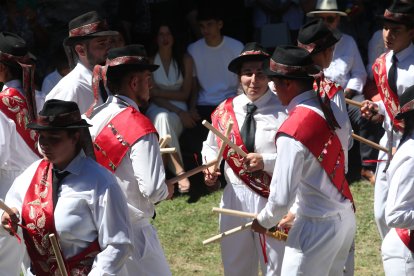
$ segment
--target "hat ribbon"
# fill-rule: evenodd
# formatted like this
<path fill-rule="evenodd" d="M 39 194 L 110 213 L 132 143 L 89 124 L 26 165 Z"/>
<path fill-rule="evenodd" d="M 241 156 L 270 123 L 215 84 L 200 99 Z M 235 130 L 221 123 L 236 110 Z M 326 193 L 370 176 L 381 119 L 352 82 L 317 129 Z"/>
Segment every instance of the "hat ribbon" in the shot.
<path fill-rule="evenodd" d="M 69 30 L 69 37 L 73 37 L 84 36 L 95 33 L 99 31 L 105 31 L 109 29 L 108 26 L 107 22 L 104 20 L 96 22 L 95 22 L 88 24 Z"/>
<path fill-rule="evenodd" d="M 38 125 L 43 126 L 59 127 L 63 127 L 71 125 L 77 123 L 81 121 L 81 116 L 79 111 L 74 111 L 67 113 L 61 114 L 54 116 L 47 116 L 39 115 L 36 121 Z"/>

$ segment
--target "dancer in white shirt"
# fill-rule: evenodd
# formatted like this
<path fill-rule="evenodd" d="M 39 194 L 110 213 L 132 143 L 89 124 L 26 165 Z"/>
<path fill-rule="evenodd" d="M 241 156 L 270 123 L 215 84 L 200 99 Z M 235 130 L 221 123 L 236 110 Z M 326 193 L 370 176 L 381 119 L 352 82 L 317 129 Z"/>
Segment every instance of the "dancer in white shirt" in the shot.
<path fill-rule="evenodd" d="M 47 235 L 54 233 L 58 238 L 68 274 L 95 275 L 126 275 L 123 265 L 132 251 L 130 222 L 125 213 L 127 207 L 125 198 L 113 175 L 90 158 L 86 157 L 82 149 L 82 129 L 91 126 L 82 120 L 77 103 L 57 100 L 48 100 L 40 112 L 36 122 L 28 124 L 29 128 L 37 130 L 39 134 L 39 146 L 44 158 L 34 163 L 15 180 L 6 197 L 6 203 L 15 212 L 12 216 L 5 212 L 2 215 L 2 226 L 11 233 L 16 233 L 20 216 L 23 229 L 23 235 L 27 250 L 31 260 L 31 266 L 28 275 L 54 275 L 57 271 L 56 259 Z"/>
<path fill-rule="evenodd" d="M 276 137 L 277 157 L 270 188 L 270 195 L 267 203 L 253 222 L 252 229 L 262 234 L 281 220 L 297 198 L 296 220 L 289 232 L 283 260 L 281 275 L 341 275 L 356 231 L 355 217 L 352 206 L 352 196 L 345 178 L 344 154 L 342 149 L 348 140 L 348 136 L 338 131 L 338 125 L 342 125 L 340 111 L 336 105 L 327 106 L 313 90 L 314 79 L 310 76 L 318 73 L 319 69 L 314 66 L 311 58 L 306 50 L 295 46 L 277 47 L 265 71 L 273 82 L 282 104 L 286 106 L 289 113 L 288 117 L 279 129 Z"/>
<path fill-rule="evenodd" d="M 227 183 L 220 203 L 220 207 L 253 213 L 258 213 L 265 206 L 269 192 L 269 185 L 276 157 L 275 137 L 277 130 L 287 116 L 277 96 L 268 89 L 268 77 L 263 72 L 263 63 L 267 62 L 269 56 L 258 43 L 248 43 L 237 58 L 233 59 L 228 66 L 229 70 L 239 75 L 241 91 L 243 93 L 233 98 L 230 98 L 219 105 L 212 115 L 212 124 L 224 133 L 229 119 L 233 119 L 234 123 L 230 138 L 248 154 L 244 160 L 230 149 L 224 151 L 223 157 L 226 162 L 224 170 Z M 225 275 L 258 275 L 258 265 L 260 260 L 262 275 L 279 275 L 284 251 L 284 242 L 270 238 L 266 238 L 265 251 L 267 256 L 263 256 L 263 246 L 260 242 L 259 234 L 245 231 L 221 240 L 221 249 Z M 241 133 L 245 121 L 248 116 L 248 106 L 253 104 L 257 109 L 253 112 L 253 118 L 256 126 L 253 147 L 248 149 L 249 142 L 243 140 Z M 213 160 L 217 157 L 221 141 L 210 131 L 203 145 L 202 155 L 206 161 Z M 247 218 L 232 217 L 220 214 L 220 231 L 223 232 L 248 222 Z M 213 172 L 205 170 L 205 181 L 207 185 L 215 185 L 218 180 L 219 170 Z M 262 190 L 252 186 L 249 180 L 255 181 L 258 179 L 263 180 Z M 236 158 L 240 160 L 239 165 L 231 160 Z M 254 175 L 261 175 L 255 180 Z M 263 261 L 268 257 L 268 262 Z"/>
<path fill-rule="evenodd" d="M 133 243 L 134 249 L 132 256 L 127 260 L 126 265 L 129 275 L 171 275 L 169 267 L 155 229 L 150 222 L 151 218 L 155 216 L 155 204 L 167 198 L 173 197 L 173 185 L 167 186 L 165 182 L 165 173 L 160 151 L 156 129 L 148 118 L 140 113 L 140 108 L 146 105 L 149 99 L 149 89 L 151 72 L 157 69 L 158 65 L 150 64 L 143 45 L 130 45 L 125 47 L 110 50 L 107 62 L 107 83 L 109 90 L 115 95 L 109 97 L 106 103 L 95 110 L 91 118 L 93 126 L 90 130 L 94 143 L 97 162 L 109 169 L 114 173 L 127 199 L 128 205 L 128 213 L 132 224 L 134 235 Z"/>

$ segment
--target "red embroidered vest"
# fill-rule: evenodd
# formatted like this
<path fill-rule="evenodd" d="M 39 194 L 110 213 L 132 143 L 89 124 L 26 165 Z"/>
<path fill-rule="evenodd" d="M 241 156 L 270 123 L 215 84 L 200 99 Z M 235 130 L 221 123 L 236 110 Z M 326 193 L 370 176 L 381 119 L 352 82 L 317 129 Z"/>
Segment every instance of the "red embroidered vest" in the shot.
<path fill-rule="evenodd" d="M 324 77 L 320 82 L 319 87 L 319 92 L 322 97 L 326 94 L 330 100 L 331 99 L 340 91 L 343 90 L 341 86 L 338 84 Z M 313 85 L 314 90 L 317 91 L 318 89 L 318 85 L 316 81 L 315 81 Z"/>
<path fill-rule="evenodd" d="M 268 198 L 270 189 L 271 176 L 266 173 L 267 172 L 260 171 L 252 173 L 246 172 L 243 166 L 242 160 L 243 158 L 227 145 L 223 153 L 223 158 L 235 173 L 248 187 L 261 196 Z M 233 98 L 229 98 L 218 106 L 211 116 L 212 120 L 212 125 L 221 132 L 225 133 L 228 121 L 232 119 L 234 123 L 229 139 L 233 141 L 237 145 L 239 145 L 242 150 L 248 153 L 247 149 L 243 143 L 233 108 Z M 217 143 L 220 148 L 222 143 L 221 139 L 217 138 Z"/>
<path fill-rule="evenodd" d="M 22 222 L 25 227 L 23 230 L 23 234 L 27 250 L 31 260 L 33 268 L 37 276 L 42 276 L 55 275 L 58 271 L 57 262 L 49 238 L 49 234 L 53 233 L 58 237 L 55 227 L 54 218 L 54 211 L 52 195 L 52 166 L 49 162 L 42 160 L 37 169 L 26 193 L 23 203 L 22 212 Z M 65 265 L 69 275 L 86 275 L 90 272 L 95 256 L 99 253 L 100 249 L 98 241 L 96 240 L 80 253 L 66 260 Z"/>
<path fill-rule="evenodd" d="M 393 92 L 389 86 L 388 81 L 386 66 L 386 61 L 385 59 L 386 53 L 384 53 L 376 60 L 372 67 L 374 77 L 379 93 L 384 104 L 387 112 L 393 122 L 394 126 L 400 131 L 403 131 L 404 127 L 402 121 L 395 119 L 395 115 L 400 111 L 399 99 L 398 101 L 397 91 Z"/>
<path fill-rule="evenodd" d="M 335 132 L 330 129 L 325 119 L 314 111 L 308 108 L 299 106 L 294 109 L 289 115 L 289 116 L 279 129 L 276 138 L 280 133 L 284 133 L 292 137 L 303 144 L 317 159 L 333 184 L 343 196 L 350 200 L 353 204 L 353 198 L 346 179 L 345 176 L 344 155 L 342 147 L 339 139 Z"/>
<path fill-rule="evenodd" d="M 16 126 L 16 130 L 23 139 L 28 146 L 36 155 L 41 156 L 37 150 L 36 145 L 38 138 L 36 131 L 25 128 L 30 121 L 28 114 L 26 99 L 22 96 L 18 90 L 14 88 L 8 88 L 0 93 L 0 110 L 10 119 L 14 121 Z"/>
<path fill-rule="evenodd" d="M 118 114 L 103 128 L 94 141 L 94 148 L 97 162 L 113 172 L 115 172 L 130 147 L 141 137 L 150 133 L 157 133 L 155 128 L 149 119 L 134 108 L 130 106 L 131 107 L 126 108 Z"/>

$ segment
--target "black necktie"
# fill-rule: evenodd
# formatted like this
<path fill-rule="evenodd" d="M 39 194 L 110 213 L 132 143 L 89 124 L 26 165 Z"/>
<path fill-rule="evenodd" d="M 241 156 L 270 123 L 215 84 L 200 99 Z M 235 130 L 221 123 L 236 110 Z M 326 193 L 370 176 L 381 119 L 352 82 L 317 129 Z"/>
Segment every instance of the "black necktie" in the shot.
<path fill-rule="evenodd" d="M 243 124 L 240 133 L 244 143 L 249 153 L 250 152 L 254 152 L 255 136 L 256 127 L 256 123 L 253 117 L 253 114 L 257 108 L 254 104 L 248 102 L 247 107 L 247 113 Z"/>
<path fill-rule="evenodd" d="M 70 173 L 67 171 L 60 172 L 60 171 L 56 169 L 52 169 L 52 195 L 54 208 L 56 207 L 58 196 L 57 196 L 61 181 Z"/>
<path fill-rule="evenodd" d="M 398 60 L 395 54 L 392 57 L 392 64 L 388 72 L 388 82 L 389 86 L 394 94 L 397 95 L 396 75 L 397 64 Z"/>

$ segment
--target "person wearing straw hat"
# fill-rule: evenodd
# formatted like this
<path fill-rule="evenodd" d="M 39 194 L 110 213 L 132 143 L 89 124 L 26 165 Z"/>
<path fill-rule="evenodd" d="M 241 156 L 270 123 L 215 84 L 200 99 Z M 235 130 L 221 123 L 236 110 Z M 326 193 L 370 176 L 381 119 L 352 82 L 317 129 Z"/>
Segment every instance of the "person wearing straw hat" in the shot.
<path fill-rule="evenodd" d="M 165 173 L 160 151 L 157 132 L 151 121 L 140 112 L 140 108 L 146 105 L 149 99 L 151 72 L 155 71 L 159 66 L 150 63 L 143 45 L 129 45 L 124 47 L 110 50 L 106 64 L 106 71 L 107 85 L 113 96 L 109 97 L 105 104 L 96 108 L 90 118 L 93 125 L 90 131 L 94 141 L 94 145 L 97 162 L 114 173 L 127 199 L 129 216 L 132 224 L 134 235 L 133 244 L 135 248 L 131 256 L 125 264 L 129 275 L 171 275 L 170 269 L 157 236 L 156 230 L 150 221 L 155 215 L 155 204 L 167 198 L 171 198 L 174 190 L 173 184 L 167 186 L 165 182 Z"/>
<path fill-rule="evenodd" d="M 27 88 L 25 84 L 30 84 L 30 80 L 25 79 L 26 83 L 23 83 L 23 70 L 21 66 L 30 65 L 31 63 L 26 43 L 22 38 L 15 34 L 7 32 L 0 32 L 0 82 L 4 83 L 0 96 L 0 177 L 1 181 L 0 188 L 0 198 L 4 199 L 15 178 L 23 172 L 31 163 L 40 158 L 39 153 L 36 148 L 37 136 L 35 131 L 26 128 L 26 124 L 32 120 L 31 112 L 34 105 L 32 94 Z M 7 234 L 3 233 L 0 233 L 0 275 L 18 275 L 25 249 L 23 245 L 18 243 Z"/>
<path fill-rule="evenodd" d="M 276 157 L 276 148 L 274 142 L 276 131 L 287 116 L 277 96 L 268 87 L 269 81 L 262 68 L 265 61 L 269 59 L 269 55 L 259 43 L 252 42 L 246 44 L 240 55 L 232 60 L 228 66 L 228 70 L 239 76 L 241 93 L 237 96 L 228 99 L 221 103 L 211 115 L 213 126 L 222 132 L 226 132 L 228 121 L 232 120 L 234 124 L 229 137 L 248 154 L 244 159 L 233 150 L 227 146 L 223 153 L 223 158 L 226 162 L 224 170 L 227 183 L 221 200 L 220 207 L 253 213 L 258 213 L 265 206 L 269 193 L 269 186 Z M 284 243 L 275 239 L 265 238 L 265 245 L 260 244 L 262 237 L 258 234 L 247 231 L 244 231 L 221 240 L 221 252 L 225 275 L 258 275 L 258 265 L 260 261 L 262 275 L 279 275 L 281 267 L 284 249 Z M 210 131 L 203 145 L 202 154 L 206 162 L 217 158 L 222 141 Z M 232 217 L 220 214 L 219 225 L 222 232 L 249 222 L 246 218 Z M 215 171 L 209 170 L 204 171 L 206 184 L 211 186 L 217 183 L 220 173 L 219 168 Z M 250 124 L 254 124 L 254 129 L 248 128 Z M 256 110 L 250 112 L 251 106 Z M 248 117 L 252 118 L 249 124 Z"/>
<path fill-rule="evenodd" d="M 414 275 L 414 235 L 413 231 L 414 221 L 411 216 L 414 210 L 414 86 L 409 86 L 399 98 L 401 108 L 395 117 L 404 123 L 404 129 L 403 134 L 386 174 L 389 187 L 385 210 L 385 220 L 390 229 L 383 241 L 381 250 L 385 274 L 387 276 Z"/>
<path fill-rule="evenodd" d="M 360 102 L 364 101 L 363 89 L 366 82 L 367 75 L 364 64 L 355 41 L 350 35 L 342 34 L 335 46 L 332 61 L 328 68 L 324 68 L 324 75 L 328 78 L 342 86 L 344 90 L 345 97 Z M 375 164 L 367 160 L 375 160 L 379 151 L 355 140 L 349 156 L 350 160 L 348 176 L 349 181 L 359 180 L 362 177 L 368 180 L 373 184 L 375 180 Z M 345 12 L 338 10 L 337 0 L 318 0 L 315 10 L 308 13 L 307 17 L 315 17 L 323 19 L 328 28 L 335 33 L 339 33 L 338 26 L 342 17 L 348 16 Z M 379 125 L 362 118 L 358 107 L 349 105 L 347 108 L 354 132 L 359 135 L 371 141 L 378 142 L 381 129 Z"/>
<path fill-rule="evenodd" d="M 281 275 L 342 275 L 344 266 L 355 235 L 356 227 L 352 196 L 346 180 L 343 148 L 349 138 L 337 129 L 342 125 L 339 108 L 335 105 L 328 106 L 313 89 L 314 75 L 320 73 L 320 68 L 314 65 L 308 51 L 296 46 L 279 46 L 275 50 L 264 71 L 274 83 L 278 95 L 283 105 L 287 106 L 289 116 L 276 133 L 277 158 L 270 187 L 270 195 L 267 203 L 253 222 L 252 230 L 263 233 L 283 218 L 294 203 L 296 204 L 295 221 L 289 232 L 283 260 Z"/>
<path fill-rule="evenodd" d="M 129 218 L 125 213 L 127 203 L 114 175 L 86 155 L 82 149 L 82 130 L 91 126 L 81 116 L 78 105 L 74 102 L 51 99 L 45 103 L 36 121 L 28 124 L 28 128 L 35 130 L 39 133 L 39 148 L 44 158 L 33 163 L 15 180 L 6 197 L 5 202 L 15 212 L 12 216 L 4 211 L 1 219 L 3 227 L 15 236 L 18 225 L 22 227 L 24 241 L 31 260 L 31 267 L 27 270 L 28 275 L 55 275 L 57 268 L 56 258 L 53 252 L 48 236 L 53 232 L 58 238 L 68 275 L 127 275 L 122 266 L 132 251 L 132 247 L 130 239 L 131 229 Z"/>
<path fill-rule="evenodd" d="M 93 109 L 94 107 L 103 103 L 106 99 L 107 95 L 105 91 L 92 91 L 92 72 L 95 65 L 100 64 L 104 64 L 109 50 L 112 46 L 112 38 L 118 34 L 118 32 L 109 30 L 107 23 L 96 11 L 91 11 L 74 18 L 69 23 L 69 36 L 64 40 L 64 44 L 72 71 L 60 80 L 58 84 L 52 89 L 46 97 L 46 100 L 53 99 L 59 99 L 69 101 L 73 101 L 77 103 L 82 114 Z M 76 67 L 72 67 L 76 64 Z"/>
<path fill-rule="evenodd" d="M 370 120 L 376 121 L 385 116 L 383 127 L 385 132 L 380 141 L 380 145 L 389 149 L 389 153 L 388 158 L 386 153 L 380 152 L 377 159 L 383 161 L 378 164 L 376 176 L 374 199 L 374 215 L 380 235 L 383 239 L 389 230 L 385 220 L 385 206 L 388 190 L 388 184 L 385 172 L 388 162 L 384 160 L 390 160 L 400 139 L 403 128 L 402 124 L 395 117 L 399 110 L 398 96 L 401 96 L 408 87 L 414 85 L 414 46 L 412 42 L 414 39 L 414 4 L 404 1 L 394 1 L 379 18 L 383 23 L 383 36 L 386 47 L 388 51 L 379 57 L 373 65 L 373 71 L 378 91 L 381 97 L 381 101 L 374 102 L 368 101 L 363 102 L 361 110 L 363 116 Z"/>

